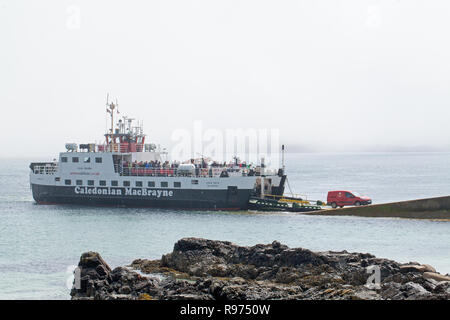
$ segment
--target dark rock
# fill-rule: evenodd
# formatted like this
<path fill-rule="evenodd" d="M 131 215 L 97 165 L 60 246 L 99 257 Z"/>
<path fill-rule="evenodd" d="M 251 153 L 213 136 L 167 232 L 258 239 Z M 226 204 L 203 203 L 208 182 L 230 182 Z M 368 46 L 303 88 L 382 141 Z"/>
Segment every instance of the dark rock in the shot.
<path fill-rule="evenodd" d="M 382 287 L 381 294 L 382 298 L 387 299 L 392 299 L 397 295 L 398 295 L 401 290 L 401 284 L 396 282 L 386 282 L 382 284 L 381 289 Z"/>
<path fill-rule="evenodd" d="M 424 272 L 423 275 L 424 278 L 428 279 L 432 279 L 438 281 L 450 281 L 450 276 L 444 275 L 439 274 L 435 272 Z"/>
<path fill-rule="evenodd" d="M 400 299 L 450 299 L 450 282 L 437 282 L 447 277 L 434 272 L 431 266 L 416 263 L 402 264 L 386 259 L 378 258 L 368 253 L 350 253 L 346 251 L 313 252 L 303 248 L 290 248 L 276 241 L 266 245 L 260 244 L 249 247 L 238 246 L 230 242 L 191 238 L 183 238 L 176 243 L 172 252 L 162 256 L 161 260 L 135 259 L 129 267 L 117 267 L 112 271 L 98 253 L 92 252 L 85 253 L 81 256 L 79 265 L 81 269 L 81 289 L 72 289 L 71 293 L 72 299 L 114 299 L 164 299 L 201 300 L 217 299 L 221 300 L 298 299 Z M 381 274 L 381 283 L 374 287 L 367 285 L 369 266 L 379 266 Z M 141 274 L 132 269 L 140 270 Z M 148 274 L 156 276 L 142 276 Z"/>
<path fill-rule="evenodd" d="M 414 282 L 409 282 L 401 286 L 400 290 L 405 292 L 406 299 L 409 300 L 416 300 L 423 299 L 428 296 L 432 294 L 419 284 Z"/>
<path fill-rule="evenodd" d="M 108 274 L 110 270 L 107 270 L 105 266 L 103 265 L 98 265 L 95 269 L 95 270 L 100 277 L 103 277 L 107 275 Z"/>
<path fill-rule="evenodd" d="M 87 253 L 83 253 L 80 259 L 78 266 L 81 268 L 90 269 L 94 269 L 98 266 L 103 266 L 107 271 L 111 271 L 110 267 L 107 264 L 101 257 L 97 252 L 85 252 Z"/>
<path fill-rule="evenodd" d="M 119 293 L 124 294 L 130 294 L 131 292 L 131 288 L 127 285 L 122 286 L 119 290 Z"/>
<path fill-rule="evenodd" d="M 428 269 L 424 266 L 420 265 L 416 265 L 408 264 L 409 265 L 404 265 L 400 266 L 400 271 L 403 273 L 413 272 L 417 272 L 422 273 L 426 271 Z"/>
<path fill-rule="evenodd" d="M 441 282 L 437 283 L 433 290 L 434 293 L 440 293 L 449 294 L 450 296 L 450 282 L 448 281 L 443 281 L 445 282 Z"/>

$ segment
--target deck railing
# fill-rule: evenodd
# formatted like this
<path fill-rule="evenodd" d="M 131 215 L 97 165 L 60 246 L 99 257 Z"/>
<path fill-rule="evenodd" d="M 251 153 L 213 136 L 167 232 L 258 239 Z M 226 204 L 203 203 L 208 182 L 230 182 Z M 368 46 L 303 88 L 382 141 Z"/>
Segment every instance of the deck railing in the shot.
<path fill-rule="evenodd" d="M 176 168 L 155 168 L 149 167 L 129 166 L 115 165 L 115 172 L 122 176 L 148 176 L 181 177 L 219 177 L 224 175 L 233 176 L 248 176 L 250 172 L 248 169 L 232 169 L 224 167 L 197 168 L 193 171 L 179 170 Z"/>
<path fill-rule="evenodd" d="M 68 151 L 77 152 L 84 152 L 88 153 L 93 152 L 97 153 L 108 152 L 118 152 L 122 153 L 135 152 L 145 152 L 154 151 L 155 147 L 150 144 L 134 143 L 122 142 L 124 143 L 97 144 L 88 144 L 74 145 L 73 149 L 68 148 Z"/>

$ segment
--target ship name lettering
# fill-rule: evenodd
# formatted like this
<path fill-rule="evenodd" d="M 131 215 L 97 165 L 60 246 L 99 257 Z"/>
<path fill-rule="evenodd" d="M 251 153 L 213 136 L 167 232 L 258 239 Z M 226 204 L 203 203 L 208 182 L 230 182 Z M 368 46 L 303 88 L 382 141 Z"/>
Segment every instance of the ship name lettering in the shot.
<path fill-rule="evenodd" d="M 122 195 L 122 190 L 118 189 L 110 188 L 100 188 L 92 187 L 94 188 L 83 187 L 77 186 L 74 190 L 76 194 L 80 194 L 85 195 L 85 194 L 90 195 Z"/>
<path fill-rule="evenodd" d="M 142 188 L 144 189 L 132 188 L 126 188 L 125 191 L 125 195 L 132 196 L 149 196 L 158 198 L 163 197 L 173 197 L 173 191 L 171 190 L 154 190 L 148 189 Z"/>
<path fill-rule="evenodd" d="M 105 188 L 97 187 L 87 187 L 77 186 L 74 190 L 75 194 L 88 195 L 115 195 L 119 196 L 122 195 L 122 189 L 118 188 L 114 188 L 104 187 Z M 159 198 L 162 197 L 173 197 L 173 190 L 154 190 L 142 188 L 125 188 L 125 196 L 147 196 Z"/>

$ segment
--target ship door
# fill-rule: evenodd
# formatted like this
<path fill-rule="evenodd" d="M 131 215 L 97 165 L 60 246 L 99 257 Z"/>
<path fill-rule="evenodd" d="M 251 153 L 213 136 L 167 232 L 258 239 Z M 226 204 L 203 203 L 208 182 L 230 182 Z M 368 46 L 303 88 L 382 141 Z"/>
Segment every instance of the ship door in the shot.
<path fill-rule="evenodd" d="M 227 193 L 227 202 L 230 204 L 237 203 L 238 201 L 238 187 L 236 186 L 228 186 Z"/>

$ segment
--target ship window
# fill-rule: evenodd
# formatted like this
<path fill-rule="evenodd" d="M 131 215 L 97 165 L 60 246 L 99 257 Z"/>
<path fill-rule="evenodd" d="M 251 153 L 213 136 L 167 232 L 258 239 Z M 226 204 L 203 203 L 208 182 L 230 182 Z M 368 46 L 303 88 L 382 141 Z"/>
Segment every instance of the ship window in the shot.
<path fill-rule="evenodd" d="M 128 187 L 130 186 L 130 181 L 123 181 L 123 186 Z"/>
<path fill-rule="evenodd" d="M 142 187 L 143 186 L 142 181 L 136 181 L 135 183 L 136 187 Z"/>
<path fill-rule="evenodd" d="M 168 182 L 161 182 L 161 187 L 168 187 Z"/>
<path fill-rule="evenodd" d="M 198 185 L 198 180 L 191 180 L 191 184 Z"/>
<path fill-rule="evenodd" d="M 94 186 L 94 180 L 88 180 L 88 186 Z"/>
<path fill-rule="evenodd" d="M 65 180 L 65 185 L 71 185 L 71 180 Z"/>
<path fill-rule="evenodd" d="M 117 181 L 113 180 L 115 181 L 111 181 L 111 186 L 118 186 L 118 181 Z"/>
<path fill-rule="evenodd" d="M 59 182 L 60 181 L 60 177 L 55 177 L 55 181 Z"/>
<path fill-rule="evenodd" d="M 104 180 L 100 180 L 99 183 L 100 186 L 106 186 L 106 181 Z"/>
<path fill-rule="evenodd" d="M 79 158 L 77 157 L 72 157 L 72 162 L 74 163 L 78 163 L 79 162 Z"/>
<path fill-rule="evenodd" d="M 237 188 L 238 190 L 237 186 L 228 186 L 228 194 L 231 195 L 237 195 L 238 193 Z"/>
<path fill-rule="evenodd" d="M 181 182 L 174 182 L 174 187 L 176 188 L 180 188 L 181 186 Z"/>
<path fill-rule="evenodd" d="M 149 181 L 148 183 L 148 187 L 155 187 L 155 182 L 153 181 Z"/>
<path fill-rule="evenodd" d="M 67 159 L 68 161 L 67 157 L 62 157 L 61 160 L 61 162 L 66 163 L 67 163 Z"/>
<path fill-rule="evenodd" d="M 84 183 L 83 182 L 82 180 L 76 180 L 76 185 L 80 186 Z"/>
<path fill-rule="evenodd" d="M 85 157 L 84 159 L 84 163 L 90 163 L 90 157 Z"/>
<path fill-rule="evenodd" d="M 102 163 L 102 158 L 98 157 L 96 157 L 95 160 L 96 163 Z"/>

